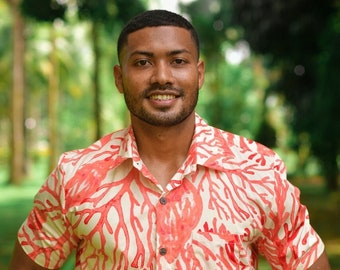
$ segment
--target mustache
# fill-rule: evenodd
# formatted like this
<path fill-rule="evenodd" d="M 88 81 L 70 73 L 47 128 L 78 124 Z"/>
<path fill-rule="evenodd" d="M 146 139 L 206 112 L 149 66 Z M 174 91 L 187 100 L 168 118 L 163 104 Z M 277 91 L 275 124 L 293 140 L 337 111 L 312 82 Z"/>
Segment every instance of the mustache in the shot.
<path fill-rule="evenodd" d="M 158 83 L 155 83 L 150 86 L 151 87 L 146 88 L 143 92 L 144 96 L 148 95 L 151 92 L 157 90 L 170 90 L 178 92 L 179 94 L 183 94 L 184 93 L 183 89 L 174 87 L 170 84 L 166 84 L 162 85 Z"/>

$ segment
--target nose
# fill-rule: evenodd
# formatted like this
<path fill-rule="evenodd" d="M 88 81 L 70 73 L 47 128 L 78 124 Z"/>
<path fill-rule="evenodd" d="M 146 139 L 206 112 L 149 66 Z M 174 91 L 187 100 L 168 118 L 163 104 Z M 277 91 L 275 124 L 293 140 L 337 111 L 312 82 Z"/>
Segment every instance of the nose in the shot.
<path fill-rule="evenodd" d="M 169 64 L 164 61 L 160 62 L 156 65 L 154 66 L 153 75 L 152 73 L 151 83 L 154 84 L 156 83 L 160 85 L 172 84 L 173 82 L 173 75 L 170 64 Z"/>

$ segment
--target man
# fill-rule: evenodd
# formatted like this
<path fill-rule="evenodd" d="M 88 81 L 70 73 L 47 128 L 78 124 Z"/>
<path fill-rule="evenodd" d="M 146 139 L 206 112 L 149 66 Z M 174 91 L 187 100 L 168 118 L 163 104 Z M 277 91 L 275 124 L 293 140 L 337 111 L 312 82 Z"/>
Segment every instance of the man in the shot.
<path fill-rule="evenodd" d="M 59 269 L 73 250 L 76 251 L 76 269 L 257 269 L 257 254 L 263 254 L 274 269 L 330 269 L 322 241 L 310 225 L 307 210 L 299 201 L 299 191 L 286 180 L 284 164 L 275 153 L 261 145 L 236 135 L 225 132 L 207 125 L 194 111 L 198 97 L 198 92 L 204 82 L 204 63 L 199 58 L 199 44 L 196 32 L 188 21 L 176 14 L 167 11 L 153 10 L 141 14 L 131 20 L 122 31 L 118 41 L 119 65 L 114 67 L 114 75 L 117 88 L 123 94 L 131 116 L 131 126 L 106 136 L 88 148 L 65 153 L 61 156 L 58 166 L 49 177 L 36 196 L 34 208 L 20 229 L 17 242 L 11 263 L 11 269 Z"/>

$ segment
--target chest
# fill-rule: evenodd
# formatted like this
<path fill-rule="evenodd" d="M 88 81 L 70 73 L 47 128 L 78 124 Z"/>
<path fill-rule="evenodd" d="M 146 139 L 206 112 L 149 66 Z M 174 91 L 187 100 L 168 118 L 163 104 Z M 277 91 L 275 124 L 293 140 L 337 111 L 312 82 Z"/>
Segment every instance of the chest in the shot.
<path fill-rule="evenodd" d="M 227 268 L 235 264 L 253 265 L 255 258 L 254 244 L 260 236 L 260 232 L 267 226 L 271 227 L 271 221 L 264 218 L 271 207 L 270 202 L 264 195 L 246 189 L 242 180 L 234 176 L 209 171 L 196 173 L 187 176 L 182 179 L 180 184 L 168 192 L 162 193 L 149 181 L 137 173 L 127 175 L 121 179 L 100 188 L 89 197 L 69 209 L 68 216 L 74 231 L 86 250 L 104 250 L 108 261 L 114 258 L 124 258 L 120 263 L 136 264 L 137 268 L 142 266 L 186 264 L 191 265 L 181 269 L 192 269 L 195 262 L 205 265 L 209 262 L 206 269 L 213 269 L 216 264 L 223 262 Z"/>

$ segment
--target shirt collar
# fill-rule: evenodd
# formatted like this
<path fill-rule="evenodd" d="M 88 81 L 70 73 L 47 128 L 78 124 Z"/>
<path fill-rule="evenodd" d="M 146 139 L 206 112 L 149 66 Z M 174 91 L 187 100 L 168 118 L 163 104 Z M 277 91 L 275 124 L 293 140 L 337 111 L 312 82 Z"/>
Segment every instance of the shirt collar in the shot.
<path fill-rule="evenodd" d="M 235 135 L 210 126 L 196 113 L 195 116 L 195 130 L 192 142 L 184 168 L 193 167 L 199 165 L 213 169 L 223 170 L 234 167 L 231 162 L 227 161 L 234 159 L 235 155 L 232 150 L 232 146 L 235 146 L 234 140 L 238 138 Z M 130 126 L 120 132 L 120 136 L 123 136 L 120 146 L 120 150 L 118 155 L 122 161 L 128 159 L 132 159 L 137 168 L 142 169 L 142 163 L 137 148 L 136 141 L 134 136 L 132 127 Z"/>
<path fill-rule="evenodd" d="M 189 153 L 195 161 L 196 164 L 213 169 L 220 170 L 230 169 L 233 167 L 232 162 L 228 162 L 236 157 L 232 149 L 235 145 L 234 140 L 238 137 L 233 134 L 223 131 L 217 128 L 213 127 L 209 125 L 196 113 L 195 124 L 195 131 L 192 144 Z"/>

